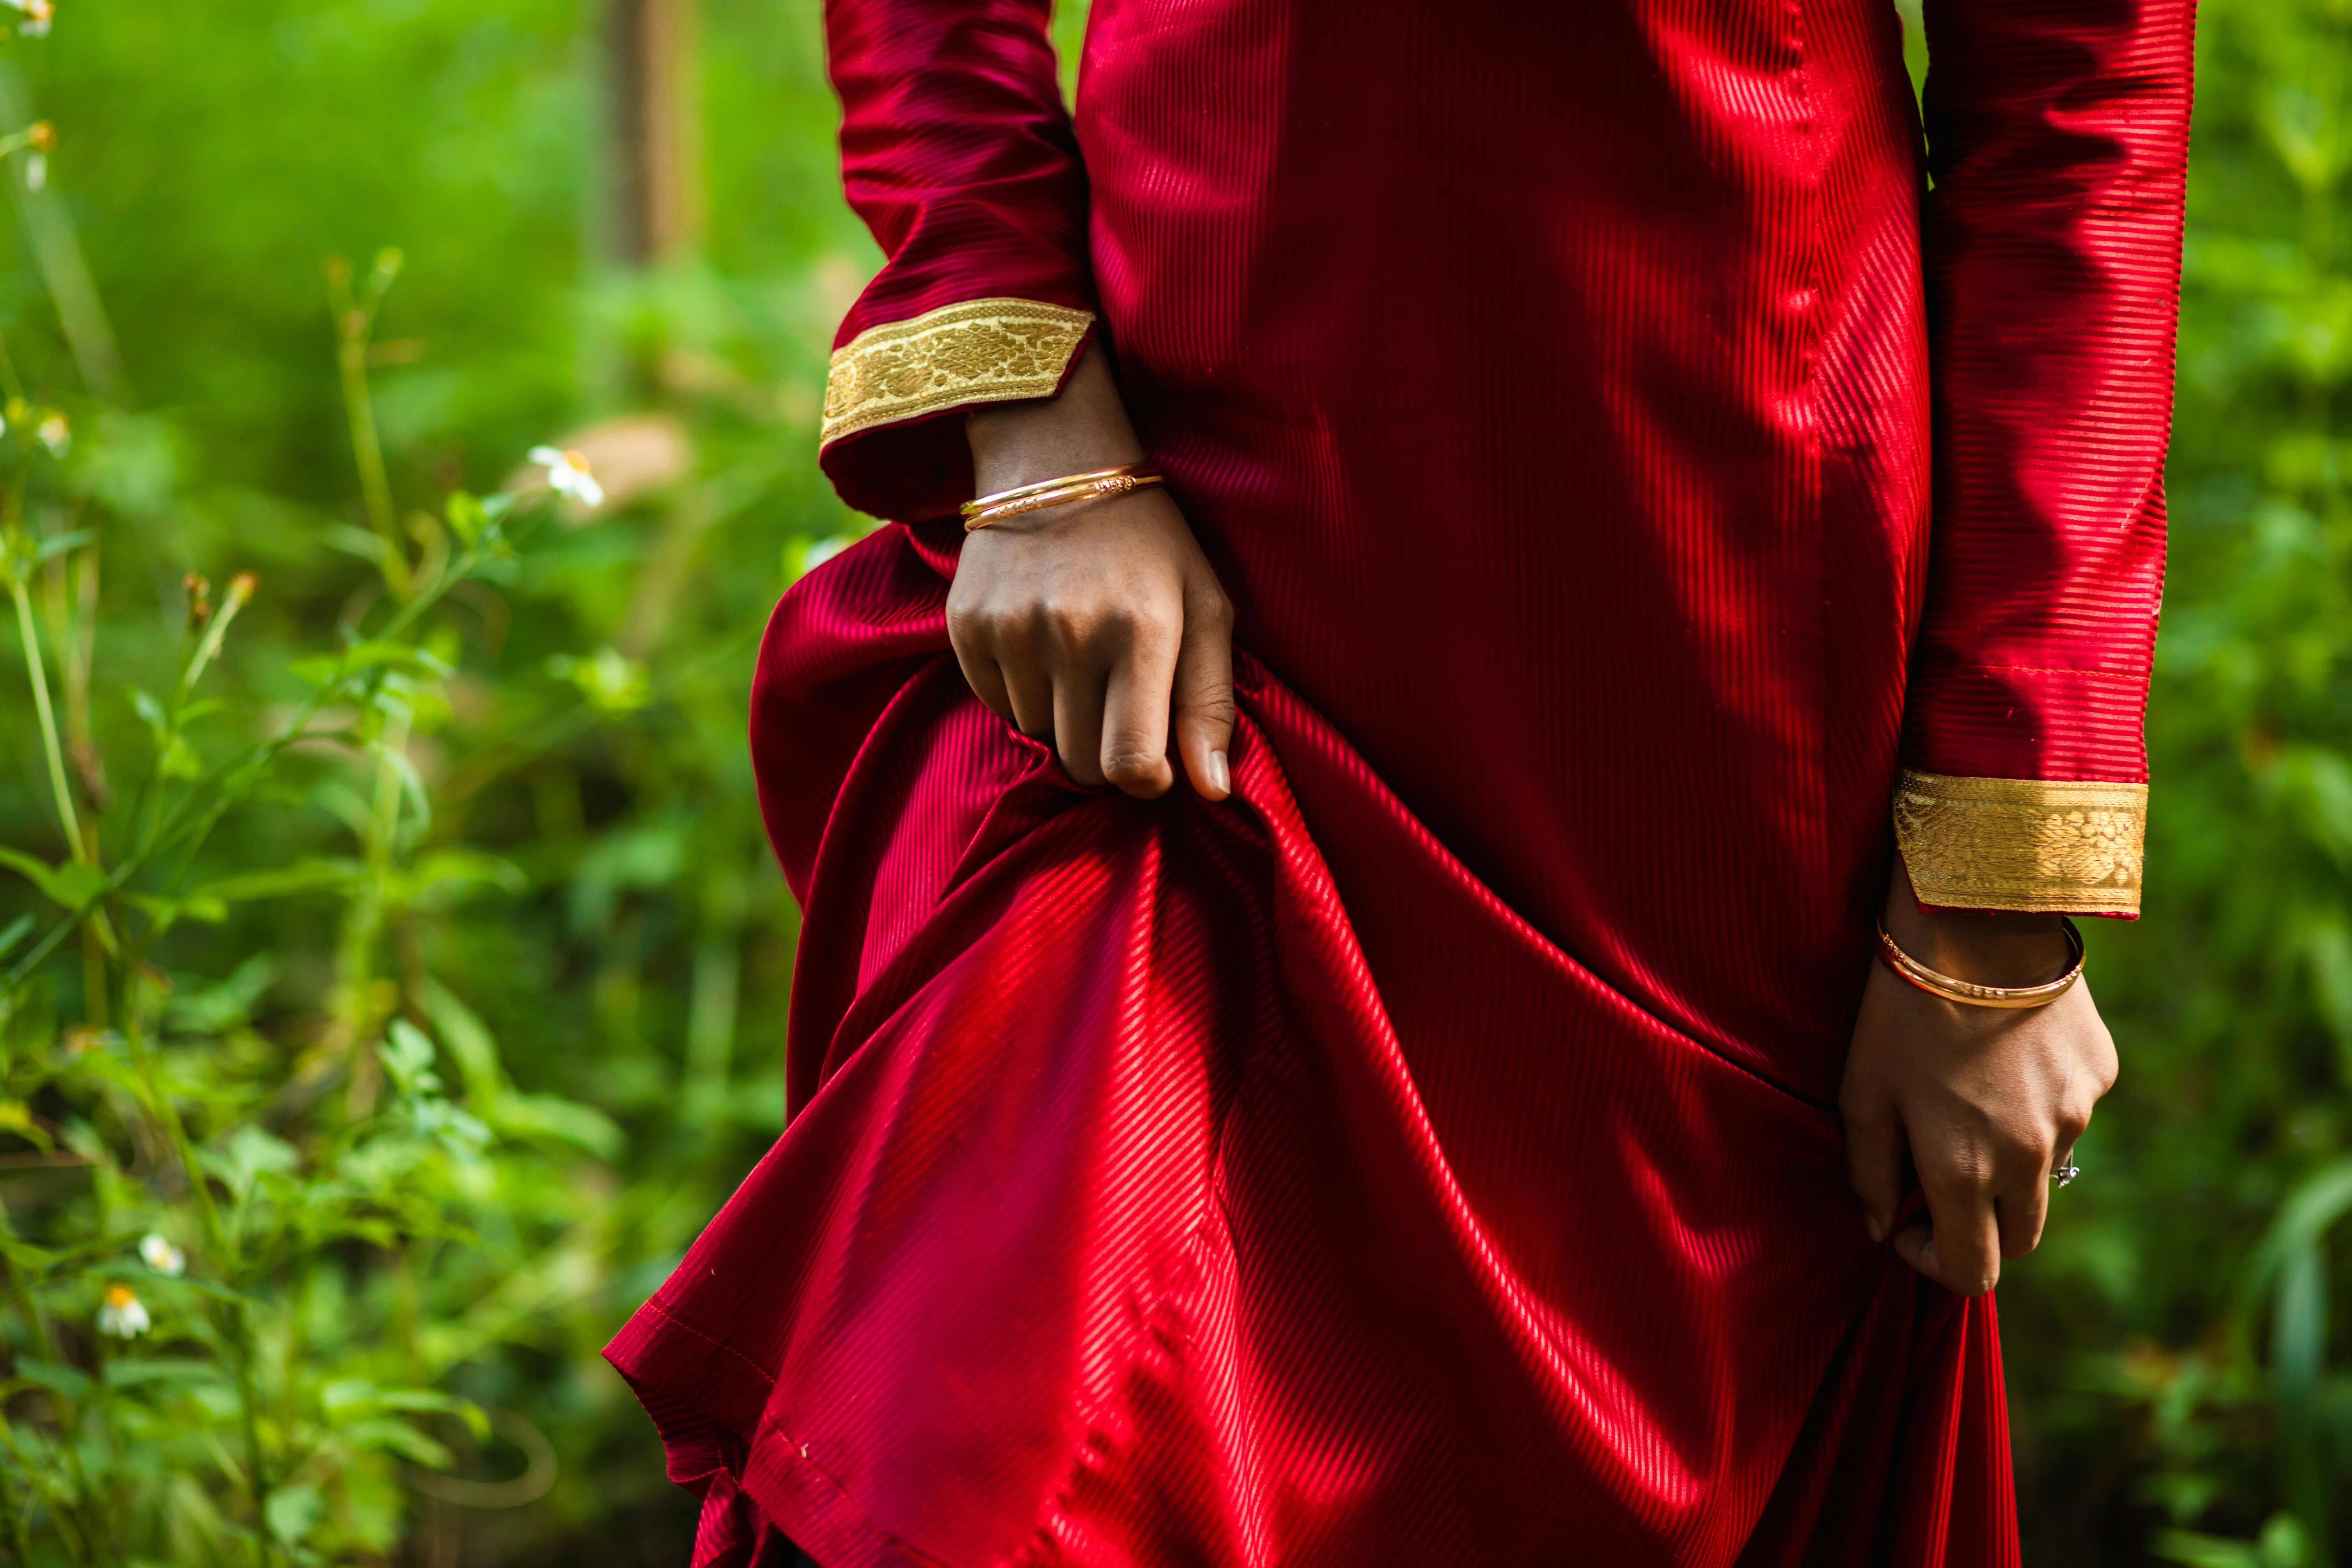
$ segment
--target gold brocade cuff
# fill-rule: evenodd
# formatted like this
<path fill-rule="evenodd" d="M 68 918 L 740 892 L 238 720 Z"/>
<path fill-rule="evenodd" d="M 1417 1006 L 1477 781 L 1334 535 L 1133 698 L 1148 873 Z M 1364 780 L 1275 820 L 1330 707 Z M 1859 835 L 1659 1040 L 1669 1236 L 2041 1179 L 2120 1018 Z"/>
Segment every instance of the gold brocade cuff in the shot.
<path fill-rule="evenodd" d="M 861 331 L 830 358 L 820 445 L 870 428 L 968 404 L 1053 396 L 1096 318 L 1088 311 L 1022 299 L 992 298 L 961 302 Z"/>
<path fill-rule="evenodd" d="M 2145 784 L 1957 777 L 1904 769 L 1894 795 L 1893 815 L 1897 841 L 1916 899 L 1937 907 L 2088 914 L 2137 914 L 2140 906 L 2143 844 L 2147 790 Z"/>

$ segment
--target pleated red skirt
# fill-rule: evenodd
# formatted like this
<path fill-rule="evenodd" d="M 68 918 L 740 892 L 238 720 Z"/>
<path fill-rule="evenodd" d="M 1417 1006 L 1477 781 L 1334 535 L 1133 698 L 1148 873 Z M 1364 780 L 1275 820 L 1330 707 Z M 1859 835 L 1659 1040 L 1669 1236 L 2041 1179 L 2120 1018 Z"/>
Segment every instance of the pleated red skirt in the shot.
<path fill-rule="evenodd" d="M 608 1352 L 660 1425 L 673 1478 L 704 1497 L 697 1565 L 773 1563 L 790 1538 L 825 1568 L 1503 1568 L 1516 1564 L 2013 1564 L 2017 1550 L 1992 1303 L 1953 1298 L 1867 1240 L 1846 1179 L 1836 1110 L 1673 1026 L 1549 942 L 1452 856 L 1320 715 L 1244 653 L 1233 800 L 1212 805 L 1183 788 L 1155 803 L 1072 786 L 1047 752 L 978 704 L 949 652 L 942 611 L 954 534 L 891 525 L 808 576 L 779 605 L 760 661 L 752 725 L 764 810 L 807 914 L 793 1011 L 791 1127 Z"/>

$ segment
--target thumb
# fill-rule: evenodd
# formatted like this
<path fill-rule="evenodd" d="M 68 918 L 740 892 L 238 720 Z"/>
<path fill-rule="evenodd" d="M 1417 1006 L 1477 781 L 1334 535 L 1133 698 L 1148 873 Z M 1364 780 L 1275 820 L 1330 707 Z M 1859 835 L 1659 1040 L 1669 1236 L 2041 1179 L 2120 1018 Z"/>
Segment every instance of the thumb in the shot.
<path fill-rule="evenodd" d="M 1207 800 L 1225 799 L 1233 790 L 1228 755 L 1235 720 L 1232 684 L 1232 611 L 1230 603 L 1213 579 L 1187 589 L 1184 624 L 1172 689 L 1172 726 L 1180 755 L 1194 789 Z"/>

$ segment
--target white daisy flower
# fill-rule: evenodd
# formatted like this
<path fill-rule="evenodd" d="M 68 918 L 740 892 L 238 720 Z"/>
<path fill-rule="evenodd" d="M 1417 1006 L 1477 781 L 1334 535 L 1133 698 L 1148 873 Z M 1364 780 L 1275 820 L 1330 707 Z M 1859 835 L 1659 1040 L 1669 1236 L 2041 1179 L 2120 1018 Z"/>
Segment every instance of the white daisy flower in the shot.
<path fill-rule="evenodd" d="M 26 18 L 20 25 L 20 34 L 39 38 L 48 35 L 54 15 L 52 0 L 23 0 L 20 7 Z"/>
<path fill-rule="evenodd" d="M 133 1339 L 148 1331 L 152 1325 L 148 1313 L 133 1291 L 120 1283 L 109 1286 L 96 1317 L 96 1326 L 100 1333 L 126 1340 Z"/>
<path fill-rule="evenodd" d="M 149 1268 L 159 1275 L 176 1278 L 184 1273 L 185 1262 L 184 1253 L 160 1234 L 149 1233 L 139 1244 L 139 1254 Z"/>
<path fill-rule="evenodd" d="M 41 443 L 53 456 L 60 458 L 65 456 L 71 444 L 71 434 L 68 423 L 64 415 L 53 412 L 41 418 L 35 433 Z"/>
<path fill-rule="evenodd" d="M 603 505 L 604 492 L 591 472 L 587 458 L 576 450 L 563 450 L 543 446 L 532 448 L 529 454 L 530 460 L 546 467 L 548 486 L 562 494 L 568 495 L 591 510 Z"/>

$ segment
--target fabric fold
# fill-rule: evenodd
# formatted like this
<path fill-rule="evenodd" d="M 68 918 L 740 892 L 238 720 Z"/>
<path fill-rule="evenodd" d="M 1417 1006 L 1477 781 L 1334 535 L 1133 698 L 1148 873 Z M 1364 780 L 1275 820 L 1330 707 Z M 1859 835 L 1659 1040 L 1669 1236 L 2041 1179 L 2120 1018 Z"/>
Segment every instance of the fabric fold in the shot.
<path fill-rule="evenodd" d="M 788 1131 L 609 1352 L 661 1425 L 675 1477 L 706 1496 L 704 1564 L 748 1563 L 779 1532 L 830 1568 L 1496 1563 L 1974 1564 L 2008 1561 L 1954 1521 L 2007 1509 L 2007 1472 L 1952 1461 L 2001 1445 L 1990 1310 L 1929 1287 L 1861 1235 L 1832 1112 L 1668 1027 L 1548 942 L 1437 846 L 1329 726 L 1255 660 L 1240 658 L 1234 801 L 1086 791 L 971 697 L 945 648 L 943 584 L 908 531 L 887 528 L 812 574 L 778 608 L 755 691 L 755 746 L 780 851 L 810 908 L 793 1034 L 795 1113 Z M 840 727 L 821 732 L 794 717 L 816 695 Z"/>

